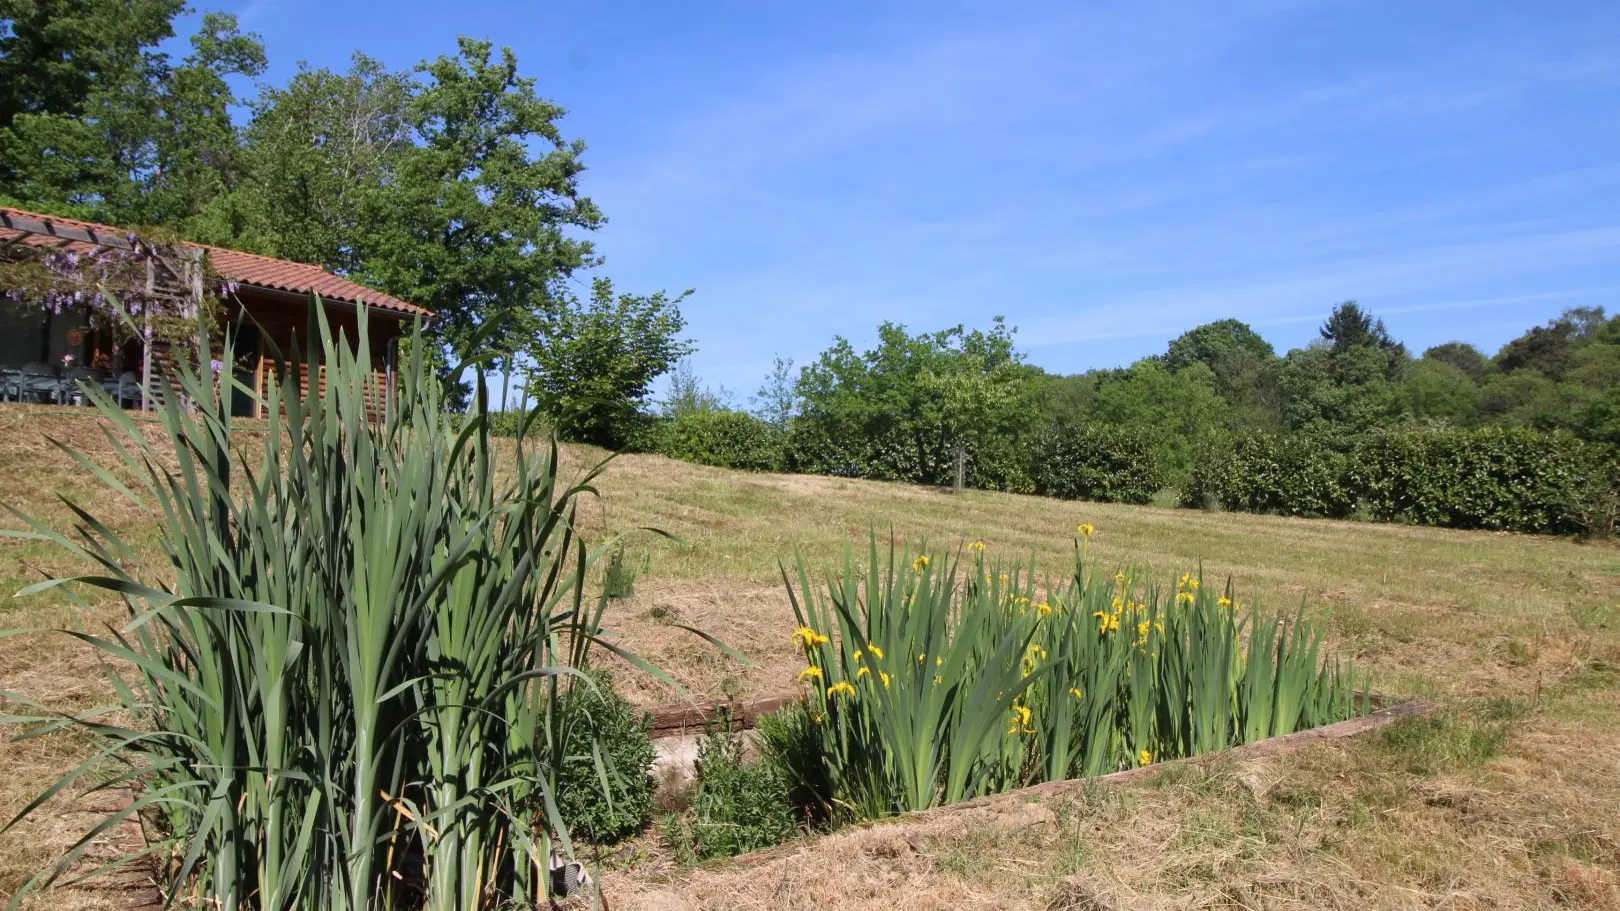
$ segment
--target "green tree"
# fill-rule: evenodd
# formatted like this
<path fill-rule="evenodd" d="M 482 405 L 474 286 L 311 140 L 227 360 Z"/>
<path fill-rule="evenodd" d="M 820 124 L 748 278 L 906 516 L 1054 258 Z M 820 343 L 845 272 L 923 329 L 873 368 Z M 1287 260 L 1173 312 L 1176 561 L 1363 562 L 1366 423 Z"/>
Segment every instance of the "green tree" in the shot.
<path fill-rule="evenodd" d="M 1221 363 L 1239 352 L 1261 359 L 1275 357 L 1273 346 L 1246 324 L 1236 319 L 1224 319 L 1191 329 L 1170 342 L 1164 359 L 1166 366 L 1175 369 L 1183 369 L 1195 363 L 1202 363 L 1217 372 Z"/>
<path fill-rule="evenodd" d="M 1562 380 L 1570 367 L 1577 351 L 1605 334 L 1609 324 L 1602 308 L 1572 308 L 1543 326 L 1533 328 L 1505 345 L 1495 358 L 1497 366 L 1504 371 L 1534 370 L 1555 381 Z"/>
<path fill-rule="evenodd" d="M 1020 394 L 1018 365 L 1010 359 L 996 357 L 994 353 L 981 350 L 983 346 L 974 345 L 924 370 L 919 377 L 919 389 L 936 399 L 944 438 L 951 451 L 953 463 L 952 482 L 953 490 L 959 493 L 965 488 L 966 453 L 970 444 L 982 449 L 998 427 L 1000 416 L 1017 412 Z"/>
<path fill-rule="evenodd" d="M 1444 421 L 1462 427 L 1470 427 L 1478 422 L 1480 411 L 1480 390 L 1474 379 L 1460 368 L 1450 362 L 1426 356 L 1414 363 L 1397 389 L 1407 411 L 1417 417 Z"/>
<path fill-rule="evenodd" d="M 218 201 L 201 239 L 301 262 L 317 263 L 340 274 L 361 274 L 371 251 L 368 242 L 379 234 L 367 219 L 388 209 L 386 198 L 398 182 L 398 161 L 413 139 L 409 109 L 417 87 L 408 74 L 390 72 L 375 60 L 357 54 L 348 73 L 302 68 L 284 88 L 264 87 L 252 107 L 253 116 L 244 133 L 246 173 L 237 193 Z"/>
<path fill-rule="evenodd" d="M 1278 431 L 1282 425 L 1282 398 L 1279 382 L 1280 363 L 1272 346 L 1242 321 L 1225 319 L 1194 328 L 1171 341 L 1164 359 L 1167 366 L 1179 370 L 1201 363 L 1212 371 L 1215 390 L 1228 405 L 1227 423 L 1235 432 Z"/>
<path fill-rule="evenodd" d="M 0 0 L 0 130 L 9 129 L 19 115 L 82 115 L 92 94 L 111 86 L 137 81 L 158 63 L 155 47 L 173 36 L 173 19 L 184 10 L 184 0 Z"/>
<path fill-rule="evenodd" d="M 1159 359 L 1149 358 L 1134 363 L 1129 369 L 1103 376 L 1084 413 L 1085 421 L 1129 428 L 1152 441 L 1174 484 L 1183 481 L 1191 472 L 1196 451 L 1227 424 L 1230 407 L 1216 391 L 1214 371 L 1198 360 L 1183 370 L 1170 370 Z"/>
<path fill-rule="evenodd" d="M 388 292 L 435 311 L 432 333 L 460 361 L 491 349 L 508 358 L 558 304 L 551 290 L 574 271 L 597 263 L 590 244 L 570 232 L 593 229 L 603 221 L 598 208 L 577 190 L 584 142 L 566 140 L 557 126 L 564 109 L 538 96 L 533 79 L 519 75 L 516 56 L 507 48 L 497 57 L 490 43 L 463 37 L 456 56 L 443 56 L 417 68 L 426 81 L 414 92 L 407 114 L 415 140 L 400 151 L 388 192 L 363 194 L 363 242 L 368 246 L 362 274 Z"/>
<path fill-rule="evenodd" d="M 1460 371 L 1477 385 L 1484 382 L 1490 369 L 1490 360 L 1474 346 L 1468 343 L 1459 341 L 1451 341 L 1429 348 L 1423 352 L 1422 360 L 1434 361 L 1449 365 Z"/>
<path fill-rule="evenodd" d="M 732 397 L 731 392 L 722 386 L 717 388 L 708 386 L 699 378 L 689 357 L 678 362 L 669 374 L 669 391 L 660 408 L 661 417 L 672 420 L 688 414 L 704 414 L 729 410 Z"/>
<path fill-rule="evenodd" d="M 531 346 L 533 363 L 528 391 L 553 418 L 559 432 L 569 438 L 613 448 L 621 447 L 642 424 L 654 380 L 668 372 L 693 349 L 690 343 L 678 337 L 686 324 L 678 306 L 691 291 L 670 299 L 661 292 L 648 296 L 616 294 L 610 280 L 596 279 L 588 305 L 563 294 L 554 298 L 559 305 L 544 310 L 536 343 Z"/>
<path fill-rule="evenodd" d="M 1321 338 L 1329 344 L 1334 353 L 1342 353 L 1355 348 L 1377 348 L 1396 353 L 1404 359 L 1406 353 L 1404 346 L 1390 336 L 1381 318 L 1376 318 L 1369 312 L 1360 307 L 1356 301 L 1350 300 L 1341 303 L 1335 307 L 1319 331 Z"/>
<path fill-rule="evenodd" d="M 1012 330 L 998 317 L 989 332 L 961 327 L 912 335 L 902 326 L 887 322 L 878 328 L 878 346 L 861 354 L 841 337 L 813 363 L 804 368 L 799 381 L 800 413 L 794 424 L 790 455 L 798 470 L 939 484 L 953 479 L 958 443 L 963 445 L 969 483 L 983 487 L 1028 487 L 1023 454 L 1014 442 L 1033 414 L 1031 372 L 1014 346 Z M 1021 393 L 1011 406 L 1005 392 L 1016 389 Z"/>
<path fill-rule="evenodd" d="M 1290 430 L 1338 436 L 1361 433 L 1396 422 L 1403 410 L 1395 384 L 1390 381 L 1392 353 L 1378 346 L 1354 346 L 1338 352 L 1324 343 L 1290 352 L 1285 359 L 1280 375 L 1286 424 Z"/>
<path fill-rule="evenodd" d="M 799 400 L 796 376 L 793 371 L 794 363 L 792 359 L 776 355 L 773 359 L 772 371 L 756 394 L 751 399 L 756 415 L 779 430 L 786 430 L 798 410 Z"/>
<path fill-rule="evenodd" d="M 71 3 L 54 0 L 0 0 L 0 196 L 15 204 L 124 224 L 160 224 L 185 229 L 212 201 L 229 192 L 240 175 L 239 138 L 229 113 L 236 100 L 226 77 L 259 75 L 266 63 L 258 37 L 240 33 L 234 16 L 208 13 L 190 40 L 191 53 L 176 66 L 158 46 L 173 36 L 173 18 L 187 10 L 178 2 L 95 0 Z"/>

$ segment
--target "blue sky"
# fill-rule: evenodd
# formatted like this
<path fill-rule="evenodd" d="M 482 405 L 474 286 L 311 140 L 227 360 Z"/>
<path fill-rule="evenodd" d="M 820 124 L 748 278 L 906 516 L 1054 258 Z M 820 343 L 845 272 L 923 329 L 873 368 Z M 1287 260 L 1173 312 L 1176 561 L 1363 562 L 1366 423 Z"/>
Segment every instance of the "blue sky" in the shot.
<path fill-rule="evenodd" d="M 298 62 L 341 68 L 356 49 L 399 67 L 452 49 L 460 32 L 511 46 L 544 93 L 570 110 L 563 129 L 590 144 L 583 186 L 611 220 L 595 238 L 609 274 L 627 291 L 697 289 L 685 308 L 699 376 L 748 395 L 780 354 L 808 362 L 839 333 L 863 344 L 883 319 L 921 330 L 1006 316 L 1035 364 L 1060 373 L 1133 362 L 1193 325 L 1230 316 L 1250 322 L 1282 351 L 1308 342 L 1332 303 L 1357 298 L 1415 350 L 1458 337 L 1488 351 L 1569 306 L 1620 305 L 1620 4 L 1603 2 L 1156 2 L 1039 4 L 764 2 L 530 3 L 307 0 L 198 3 L 235 12 L 267 41 L 273 82 L 285 81 Z"/>

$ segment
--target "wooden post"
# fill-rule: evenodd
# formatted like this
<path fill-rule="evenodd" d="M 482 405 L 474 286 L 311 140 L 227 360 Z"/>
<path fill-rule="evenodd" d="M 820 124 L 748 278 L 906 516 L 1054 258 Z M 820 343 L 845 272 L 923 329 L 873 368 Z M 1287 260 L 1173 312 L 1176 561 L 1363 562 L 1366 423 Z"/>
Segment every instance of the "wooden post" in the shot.
<path fill-rule="evenodd" d="M 152 410 L 150 398 L 152 359 L 152 345 L 153 341 L 150 312 L 155 294 L 155 281 L 154 266 L 149 253 L 145 260 L 146 277 L 145 288 L 146 295 L 143 304 L 143 360 L 141 398 L 141 410 L 146 411 Z"/>
<path fill-rule="evenodd" d="M 963 441 L 958 437 L 955 448 L 954 492 L 959 494 L 963 492 L 965 480 L 965 447 Z"/>

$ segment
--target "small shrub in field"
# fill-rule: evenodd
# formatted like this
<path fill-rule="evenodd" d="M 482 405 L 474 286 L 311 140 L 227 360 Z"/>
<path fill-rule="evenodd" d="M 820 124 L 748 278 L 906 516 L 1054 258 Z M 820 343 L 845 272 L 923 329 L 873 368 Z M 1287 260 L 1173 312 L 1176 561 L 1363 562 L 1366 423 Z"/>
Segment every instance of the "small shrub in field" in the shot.
<path fill-rule="evenodd" d="M 822 796 L 831 792 L 830 772 L 821 749 L 821 738 L 816 728 L 817 722 L 802 704 L 794 704 L 760 718 L 756 728 L 763 763 L 775 766 L 787 784 L 789 801 L 801 818 L 814 825 L 826 823 L 829 809 Z"/>
<path fill-rule="evenodd" d="M 798 832 L 798 823 L 790 798 L 790 785 L 779 766 L 771 762 L 749 763 L 744 760 L 742 740 L 727 733 L 714 733 L 699 748 L 697 783 L 694 789 L 692 807 L 685 816 L 674 822 L 674 830 L 670 833 L 678 853 L 688 853 L 697 860 L 732 856 L 770 847 L 793 838 Z"/>
<path fill-rule="evenodd" d="M 614 843 L 640 830 L 650 818 L 655 788 L 649 772 L 656 751 L 650 738 L 651 716 L 634 708 L 614 687 L 610 673 L 599 671 L 591 674 L 597 688 L 573 684 L 562 702 L 561 723 L 568 729 L 569 741 L 580 745 L 580 750 L 565 757 L 558 772 L 556 799 L 560 815 L 572 834 L 600 843 Z"/>
<path fill-rule="evenodd" d="M 643 566 L 639 566 L 632 560 L 627 558 L 622 546 L 615 549 L 609 559 L 604 578 L 604 593 L 608 598 L 623 599 L 633 597 L 635 580 L 645 566 L 646 554 L 642 554 Z"/>
<path fill-rule="evenodd" d="M 781 465 L 781 445 L 777 431 L 764 421 L 744 412 L 732 411 L 694 411 L 684 413 L 657 426 L 645 442 L 646 447 L 660 454 L 685 461 L 718 467 L 754 471 L 772 471 Z"/>
<path fill-rule="evenodd" d="M 1262 513 L 1342 518 L 1352 514 L 1356 500 L 1347 480 L 1348 458 L 1324 441 L 1303 435 L 1257 435 L 1235 440 L 1228 448 L 1212 448 L 1206 451 L 1182 497 L 1182 504 L 1197 507 L 1216 505 L 1232 510 Z"/>
<path fill-rule="evenodd" d="M 1142 504 L 1149 503 L 1164 485 L 1165 474 L 1158 448 L 1144 435 L 1130 428 L 1115 425 L 1087 424 L 1079 426 L 1053 428 L 1033 448 L 1030 454 L 1030 472 L 1036 493 L 1059 498 Z"/>
<path fill-rule="evenodd" d="M 1566 433 L 1551 433 L 1523 427 L 1485 427 L 1476 429 L 1411 429 L 1376 433 L 1360 441 L 1354 451 L 1349 472 L 1350 485 L 1376 518 L 1420 524 L 1547 533 L 1606 532 L 1607 520 L 1593 517 L 1604 510 L 1592 508 L 1609 486 L 1598 449 Z"/>

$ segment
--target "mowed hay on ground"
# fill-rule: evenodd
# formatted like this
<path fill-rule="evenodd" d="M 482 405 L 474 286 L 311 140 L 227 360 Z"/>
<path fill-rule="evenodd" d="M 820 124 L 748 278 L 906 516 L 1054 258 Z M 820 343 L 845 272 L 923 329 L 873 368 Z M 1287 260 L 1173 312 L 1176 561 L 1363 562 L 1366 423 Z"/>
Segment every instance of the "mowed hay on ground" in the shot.
<path fill-rule="evenodd" d="M 954 546 L 979 539 L 1001 554 L 1033 555 L 1046 572 L 1069 572 L 1075 525 L 1093 523 L 1092 554 L 1105 565 L 1135 562 L 1162 576 L 1201 566 L 1208 580 L 1234 579 L 1241 597 L 1281 611 L 1328 610 L 1332 647 L 1374 671 L 1380 690 L 1437 698 L 1447 709 L 1441 718 L 1260 768 L 1199 764 L 1208 772 L 1047 808 L 1036 825 L 993 819 L 878 826 L 814 841 L 765 866 L 682 871 L 657 856 L 607 860 L 611 907 L 653 907 L 1402 908 L 1616 907 L 1617 819 L 1620 814 L 1620 653 L 1620 548 L 1548 538 L 1095 504 L 818 477 L 741 474 L 633 454 L 613 460 L 580 520 L 593 540 L 621 531 L 633 561 L 647 561 L 633 596 L 610 606 L 608 623 L 635 649 L 661 665 L 694 696 L 752 698 L 793 688 L 801 663 L 789 640 L 794 624 L 777 566 L 799 548 L 819 567 L 876 531 L 882 540 Z M 55 495 L 71 495 L 150 550 L 157 539 L 148 517 L 103 489 L 45 438 L 53 436 L 105 460 L 100 421 L 87 413 L 0 406 L 0 500 L 66 528 L 72 517 Z M 85 708 L 107 695 L 92 656 L 64 636 L 0 638 L 0 689 L 40 695 L 62 708 Z M 10 817 L 80 753 L 71 735 L 0 745 L 0 816 Z M 69 843 L 70 828 L 43 815 L 0 837 L 0 896 L 6 896 Z M 119 619 L 121 607 L 105 600 L 78 607 L 53 594 L 0 602 L 0 627 L 90 625 Z M 47 545 L 0 538 L 0 585 L 8 594 L 41 577 L 80 570 Z M 678 700 L 665 685 L 626 672 L 618 677 L 641 706 Z M 702 628 L 751 656 L 752 668 L 725 656 L 673 623 Z M 584 447 L 565 447 L 566 477 L 606 455 Z M 60 895 L 32 899 L 28 907 L 62 907 Z M 682 544 L 634 529 L 663 528 Z M 75 897 L 70 904 L 107 901 L 98 895 Z"/>

